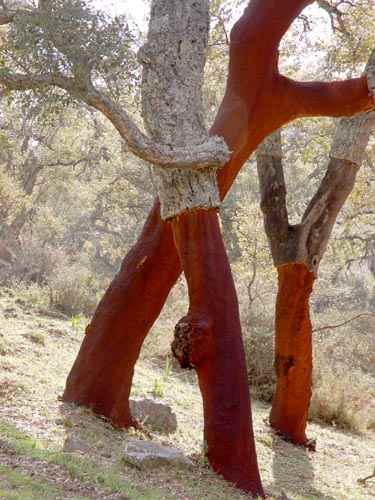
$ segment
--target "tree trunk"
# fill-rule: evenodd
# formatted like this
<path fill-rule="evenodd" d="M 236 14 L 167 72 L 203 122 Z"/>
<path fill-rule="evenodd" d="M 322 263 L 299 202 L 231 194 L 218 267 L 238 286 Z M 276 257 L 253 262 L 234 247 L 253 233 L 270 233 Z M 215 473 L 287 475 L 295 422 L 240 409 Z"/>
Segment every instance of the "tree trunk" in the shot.
<path fill-rule="evenodd" d="M 197 373 L 204 406 L 204 435 L 207 457 L 214 471 L 218 473 L 241 489 L 257 496 L 264 496 L 258 471 L 251 417 L 251 411 L 244 350 L 242 339 L 237 297 L 229 263 L 222 239 L 217 211 L 211 210 L 198 210 L 183 214 L 172 222 L 176 245 L 188 284 L 190 304 L 188 314 L 176 326 L 172 350 L 182 367 L 195 369 Z"/>
<path fill-rule="evenodd" d="M 180 274 L 181 269 L 174 243 L 170 224 L 163 222 L 160 217 L 160 205 L 156 203 L 137 242 L 125 259 L 119 272 L 101 301 L 88 328 L 77 358 L 67 380 L 64 396 L 64 400 L 92 408 L 95 412 L 110 419 L 115 426 L 126 427 L 136 424 L 130 414 L 128 401 L 133 377 L 134 366 L 145 337 L 160 312 L 171 289 Z"/>
<path fill-rule="evenodd" d="M 310 320 L 309 301 L 315 277 L 313 273 L 303 263 L 291 263 L 278 267 L 278 289 L 275 320 L 275 366 L 277 377 L 277 384 L 270 417 L 271 426 L 282 436 L 298 445 L 309 445 L 305 432 L 311 395 L 312 363 L 312 329 Z"/>
<path fill-rule="evenodd" d="M 264 218 L 264 225 L 274 263 L 278 270 L 278 292 L 275 316 L 275 365 L 277 380 L 270 418 L 271 426 L 281 435 L 295 444 L 314 448 L 314 443 L 306 438 L 305 432 L 311 395 L 312 357 L 312 346 L 309 301 L 314 280 L 318 274 L 319 265 L 327 247 L 338 214 L 353 189 L 357 173 L 363 160 L 371 131 L 375 123 L 375 113 L 362 113 L 350 118 L 344 118 L 338 123 L 332 145 L 326 173 L 317 191 L 310 201 L 300 223 L 296 225 L 290 225 L 286 201 L 287 192 L 283 169 L 282 154 L 282 144 L 280 130 L 267 138 L 257 152 L 257 163 L 261 196 L 261 206 Z M 375 52 L 371 57 L 367 69 L 372 68 L 372 62 L 375 57 Z"/>

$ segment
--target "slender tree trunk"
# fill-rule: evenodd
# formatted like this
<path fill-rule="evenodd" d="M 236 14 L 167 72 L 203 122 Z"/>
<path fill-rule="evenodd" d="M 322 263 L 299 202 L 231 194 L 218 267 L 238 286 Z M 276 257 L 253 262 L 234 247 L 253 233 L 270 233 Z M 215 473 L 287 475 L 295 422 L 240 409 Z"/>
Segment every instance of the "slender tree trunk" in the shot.
<path fill-rule="evenodd" d="M 315 276 L 303 263 L 291 263 L 278 267 L 278 290 L 275 315 L 275 368 L 277 376 L 277 384 L 270 417 L 271 426 L 280 434 L 287 439 L 298 445 L 308 445 L 308 441 L 305 433 L 311 394 L 312 364 L 312 329 L 310 319 L 309 299 L 312 292 Z"/>
<path fill-rule="evenodd" d="M 183 367 L 196 369 L 204 407 L 204 435 L 207 457 L 214 471 L 218 473 L 241 489 L 263 497 L 263 491 L 259 477 L 251 418 L 251 411 L 244 350 L 242 339 L 237 297 L 229 263 L 222 239 L 217 211 L 212 209 L 194 211 L 182 215 L 172 222 L 176 244 L 188 285 L 190 305 L 188 313 L 176 326 L 175 337 L 172 347 L 175 356 Z"/>
<path fill-rule="evenodd" d="M 64 396 L 64 400 L 89 407 L 99 414 L 106 416 L 116 426 L 125 427 L 135 424 L 130 414 L 128 400 L 132 383 L 134 366 L 145 337 L 160 312 L 171 289 L 181 272 L 180 263 L 175 248 L 171 226 L 161 220 L 158 201 L 154 206 L 140 237 L 125 259 L 119 272 L 101 301 L 88 328 L 77 358 L 67 380 Z"/>

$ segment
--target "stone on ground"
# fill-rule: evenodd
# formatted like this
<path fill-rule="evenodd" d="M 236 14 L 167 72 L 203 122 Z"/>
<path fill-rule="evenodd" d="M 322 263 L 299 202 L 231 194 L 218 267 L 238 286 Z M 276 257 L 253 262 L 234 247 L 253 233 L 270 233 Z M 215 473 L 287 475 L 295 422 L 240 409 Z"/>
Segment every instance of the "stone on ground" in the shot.
<path fill-rule="evenodd" d="M 193 464 L 179 449 L 163 446 L 154 442 L 135 439 L 131 439 L 126 444 L 124 455 L 124 461 L 138 468 L 150 468 L 164 466 L 187 467 L 192 468 Z"/>
<path fill-rule="evenodd" d="M 151 399 L 145 399 L 141 400 L 130 400 L 130 409 L 133 416 L 138 421 L 154 431 L 164 434 L 171 434 L 177 430 L 177 420 L 175 414 L 168 405 L 157 402 Z"/>

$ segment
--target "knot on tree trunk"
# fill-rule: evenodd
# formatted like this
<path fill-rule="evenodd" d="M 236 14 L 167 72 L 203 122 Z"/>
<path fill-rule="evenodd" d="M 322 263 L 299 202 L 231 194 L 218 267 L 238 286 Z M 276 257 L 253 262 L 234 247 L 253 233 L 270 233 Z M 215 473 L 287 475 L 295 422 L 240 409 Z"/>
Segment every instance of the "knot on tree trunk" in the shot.
<path fill-rule="evenodd" d="M 181 367 L 185 369 L 192 369 L 196 368 L 201 364 L 203 360 L 208 359 L 210 351 L 212 351 L 212 335 L 209 322 L 200 318 L 198 319 L 187 316 L 179 321 L 175 327 L 174 338 L 171 347 L 173 355 L 178 361 Z"/>
<path fill-rule="evenodd" d="M 275 369 L 277 376 L 288 376 L 289 372 L 293 367 L 295 364 L 295 360 L 293 356 L 285 356 L 277 355 L 275 359 Z"/>

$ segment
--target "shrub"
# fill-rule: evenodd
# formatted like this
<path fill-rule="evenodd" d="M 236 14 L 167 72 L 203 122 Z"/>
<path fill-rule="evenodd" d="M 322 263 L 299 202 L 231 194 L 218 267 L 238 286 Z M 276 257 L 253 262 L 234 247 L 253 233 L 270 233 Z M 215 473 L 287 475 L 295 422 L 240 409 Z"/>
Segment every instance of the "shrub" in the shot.
<path fill-rule="evenodd" d="M 22 246 L 17 249 L 15 261 L 12 266 L 3 271 L 2 276 L 2 282 L 13 286 L 15 282 L 32 283 L 36 283 L 42 285 L 47 283 L 57 268 L 62 267 L 68 267 L 69 259 L 66 253 L 61 249 L 46 244 L 36 239 L 34 240 L 28 240 L 23 242 Z"/>
<path fill-rule="evenodd" d="M 57 270 L 50 280 L 48 284 L 50 291 L 50 296 L 51 306 L 64 313 L 71 316 L 82 314 L 89 316 L 92 315 L 98 300 L 99 287 L 97 282 L 89 270 L 78 263 L 76 263 L 66 268 L 62 267 Z"/>
<path fill-rule="evenodd" d="M 95 279 L 89 270 L 77 263 L 72 265 L 67 268 L 59 268 L 50 280 L 48 284 L 50 291 L 51 306 L 68 315 L 73 316 L 80 314 L 90 316 L 94 310 L 98 300 L 98 285 Z"/>
<path fill-rule="evenodd" d="M 272 399 L 275 387 L 274 359 L 273 334 L 265 334 L 250 335 L 245 338 L 245 349 L 248 372 L 248 376 L 252 397 L 269 403 Z"/>
<path fill-rule="evenodd" d="M 370 316 L 362 316 L 357 319 L 339 328 L 325 330 L 314 334 L 314 357 L 313 390 L 312 399 L 310 407 L 310 418 L 339 426 L 357 432 L 362 432 L 375 427 L 375 386 L 374 382 L 375 374 L 375 338 L 373 334 L 375 323 L 375 318 Z M 332 313 L 319 317 L 319 323 L 329 325 L 336 325 L 345 321 L 340 313 Z M 360 312 L 354 312 L 349 315 L 355 318 Z"/>
<path fill-rule="evenodd" d="M 35 307 L 46 308 L 50 305 L 50 299 L 49 292 L 48 288 L 37 283 L 33 283 L 17 282 L 13 287 L 18 298 L 24 301 L 28 305 Z"/>
<path fill-rule="evenodd" d="M 371 394 L 371 382 L 364 377 L 363 373 L 359 371 L 353 371 L 347 366 L 337 363 L 332 364 L 330 359 L 320 355 L 319 358 L 319 363 L 314 370 L 313 381 L 313 390 L 309 414 L 310 420 L 323 422 L 345 428 L 355 432 L 365 432 L 375 426 L 375 394 Z"/>
<path fill-rule="evenodd" d="M 244 336 L 244 343 L 248 374 L 252 397 L 269 403 L 272 399 L 275 387 L 274 358 L 274 340 L 273 319 L 265 314 L 258 315 L 248 312 L 243 314 L 242 320 Z"/>

